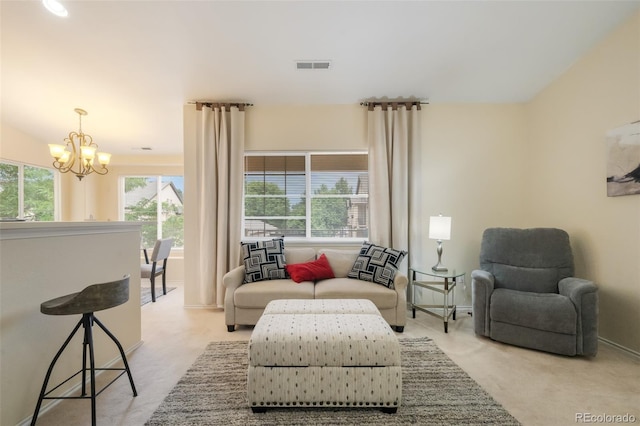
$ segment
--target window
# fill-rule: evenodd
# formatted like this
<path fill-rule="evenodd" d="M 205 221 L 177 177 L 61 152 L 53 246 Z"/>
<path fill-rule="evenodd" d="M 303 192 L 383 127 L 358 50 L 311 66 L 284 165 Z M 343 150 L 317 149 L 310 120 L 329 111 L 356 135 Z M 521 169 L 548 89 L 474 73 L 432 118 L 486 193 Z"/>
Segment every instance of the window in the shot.
<path fill-rule="evenodd" d="M 366 153 L 303 153 L 281 154 L 252 154 L 245 154 L 244 183 L 244 237 L 252 237 L 287 236 L 309 238 L 355 238 L 366 239 L 368 235 L 368 162 Z"/>
<path fill-rule="evenodd" d="M 122 180 L 121 203 L 122 209 L 120 213 L 121 219 L 128 221 L 137 221 L 142 222 L 142 243 L 144 247 L 149 248 L 153 247 L 157 239 L 164 238 L 174 238 L 173 248 L 182 248 L 184 244 L 184 231 L 183 202 L 184 180 L 182 176 L 124 176 Z"/>
<path fill-rule="evenodd" d="M 57 219 L 57 203 L 56 178 L 53 170 L 46 168 L 32 166 L 16 163 L 1 162 L 0 167 L 0 217 L 6 219 L 22 219 L 36 221 L 53 221 Z"/>

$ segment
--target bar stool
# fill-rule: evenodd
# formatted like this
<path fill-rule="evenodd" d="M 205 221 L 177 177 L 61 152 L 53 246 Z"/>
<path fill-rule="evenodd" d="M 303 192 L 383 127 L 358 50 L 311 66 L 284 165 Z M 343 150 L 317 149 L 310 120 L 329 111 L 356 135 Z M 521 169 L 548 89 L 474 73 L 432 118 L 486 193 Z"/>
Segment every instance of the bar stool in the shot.
<path fill-rule="evenodd" d="M 129 298 L 129 284 L 130 276 L 127 275 L 120 280 L 111 282 L 90 285 L 80 292 L 67 295 L 41 303 L 41 313 L 48 315 L 67 315 L 82 314 L 82 317 L 53 359 L 48 369 L 32 419 L 31 425 L 35 425 L 43 399 L 91 399 L 92 425 L 96 426 L 96 397 L 126 372 L 130 382 L 134 398 L 137 393 L 124 351 L 121 344 L 111 332 L 95 317 L 94 312 L 115 307 L 127 302 Z M 80 327 L 84 327 L 83 354 L 82 369 L 77 372 L 47 392 L 48 383 L 56 362 Z M 95 322 L 117 346 L 124 364 L 124 368 L 95 368 L 92 327 Z M 55 397 L 47 396 L 52 392 L 76 376 L 82 372 L 82 389 L 81 396 Z M 119 375 L 97 392 L 95 382 L 95 372 L 102 370 L 122 371 Z M 90 378 L 91 394 L 87 396 L 86 387 L 86 374 L 89 370 Z M 89 350 L 89 368 L 87 368 L 87 346 Z"/>

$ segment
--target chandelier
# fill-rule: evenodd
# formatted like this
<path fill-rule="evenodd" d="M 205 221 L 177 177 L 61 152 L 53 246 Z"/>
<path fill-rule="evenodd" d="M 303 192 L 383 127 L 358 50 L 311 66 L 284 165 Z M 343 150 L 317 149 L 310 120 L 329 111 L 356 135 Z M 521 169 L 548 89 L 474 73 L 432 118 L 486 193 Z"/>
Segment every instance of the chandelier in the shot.
<path fill-rule="evenodd" d="M 102 152 L 96 152 L 98 146 L 93 141 L 92 136 L 82 133 L 82 116 L 87 115 L 86 111 L 80 108 L 73 109 L 79 115 L 79 128 L 78 132 L 70 132 L 68 138 L 64 139 L 65 145 L 57 144 L 49 144 L 50 154 L 54 159 L 53 166 L 62 173 L 70 172 L 76 175 L 79 180 L 92 173 L 103 175 L 108 173 L 107 165 L 109 165 L 111 154 Z M 100 166 L 97 168 L 93 165 L 96 159 Z"/>

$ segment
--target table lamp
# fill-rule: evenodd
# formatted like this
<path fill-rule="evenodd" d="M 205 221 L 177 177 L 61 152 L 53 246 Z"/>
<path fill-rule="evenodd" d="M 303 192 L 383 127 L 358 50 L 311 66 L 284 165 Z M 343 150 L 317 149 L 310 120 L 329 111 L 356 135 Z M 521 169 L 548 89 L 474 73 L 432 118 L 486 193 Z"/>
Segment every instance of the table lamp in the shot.
<path fill-rule="evenodd" d="M 431 216 L 429 224 L 429 239 L 436 239 L 438 244 L 437 249 L 438 259 L 437 264 L 432 267 L 432 270 L 438 272 L 445 272 L 449 270 L 441 264 L 442 248 L 442 240 L 449 240 L 451 233 L 451 217 L 444 217 L 440 215 L 438 216 Z"/>

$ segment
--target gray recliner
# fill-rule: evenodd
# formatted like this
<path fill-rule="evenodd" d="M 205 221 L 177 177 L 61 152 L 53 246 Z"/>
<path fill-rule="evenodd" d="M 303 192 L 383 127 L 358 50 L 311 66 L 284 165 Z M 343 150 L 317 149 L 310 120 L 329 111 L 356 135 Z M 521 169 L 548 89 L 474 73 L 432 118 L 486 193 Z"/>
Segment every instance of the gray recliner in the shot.
<path fill-rule="evenodd" d="M 517 229 L 508 228 L 488 228 L 483 235 L 480 254 L 480 270 L 472 271 L 472 302 L 475 333 L 505 343 L 570 356 L 578 355 L 595 356 L 597 352 L 598 306 L 598 291 L 593 282 L 573 277 L 574 271 L 573 258 L 568 235 L 564 230 L 549 228 Z"/>

